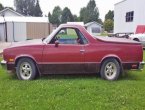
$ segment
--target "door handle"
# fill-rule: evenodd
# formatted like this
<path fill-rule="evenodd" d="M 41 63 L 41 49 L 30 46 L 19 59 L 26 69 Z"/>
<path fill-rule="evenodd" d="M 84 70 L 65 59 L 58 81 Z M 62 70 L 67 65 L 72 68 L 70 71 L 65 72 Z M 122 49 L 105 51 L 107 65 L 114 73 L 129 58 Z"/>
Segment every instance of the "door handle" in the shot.
<path fill-rule="evenodd" d="M 81 51 L 80 49 L 80 52 L 84 52 L 86 51 L 82 49 Z"/>

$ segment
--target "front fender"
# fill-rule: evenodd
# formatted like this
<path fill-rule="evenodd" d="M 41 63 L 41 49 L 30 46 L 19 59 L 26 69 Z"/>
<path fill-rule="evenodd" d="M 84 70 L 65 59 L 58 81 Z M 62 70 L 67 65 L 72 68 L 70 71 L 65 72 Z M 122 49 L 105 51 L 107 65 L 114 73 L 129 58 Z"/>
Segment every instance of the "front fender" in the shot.
<path fill-rule="evenodd" d="M 14 63 L 17 64 L 18 59 L 23 58 L 29 58 L 33 60 L 35 63 L 36 61 L 36 59 L 31 55 L 25 54 L 21 54 L 23 55 L 19 55 L 15 57 Z"/>

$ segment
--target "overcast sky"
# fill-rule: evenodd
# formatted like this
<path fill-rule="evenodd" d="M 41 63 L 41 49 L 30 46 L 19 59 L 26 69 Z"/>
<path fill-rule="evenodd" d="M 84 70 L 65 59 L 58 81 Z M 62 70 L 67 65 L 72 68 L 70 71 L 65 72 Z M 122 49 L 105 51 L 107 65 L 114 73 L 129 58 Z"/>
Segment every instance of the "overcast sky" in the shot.
<path fill-rule="evenodd" d="M 85 6 L 87 5 L 87 3 L 91 0 L 38 0 L 40 1 L 40 5 L 44 15 L 47 15 L 49 11 L 50 12 L 53 12 L 51 11 L 55 8 L 54 7 L 59 5 L 62 9 L 65 7 L 67 7 L 71 9 L 72 14 L 74 14 L 79 15 L 80 9 Z M 96 2 L 97 7 L 99 8 L 100 16 L 101 19 L 104 20 L 105 14 L 110 10 L 114 10 L 114 4 L 121 1 L 122 0 L 95 0 Z M 13 1 L 15 0 L 0 0 L 0 3 L 4 4 L 2 5 L 5 6 L 14 7 Z"/>

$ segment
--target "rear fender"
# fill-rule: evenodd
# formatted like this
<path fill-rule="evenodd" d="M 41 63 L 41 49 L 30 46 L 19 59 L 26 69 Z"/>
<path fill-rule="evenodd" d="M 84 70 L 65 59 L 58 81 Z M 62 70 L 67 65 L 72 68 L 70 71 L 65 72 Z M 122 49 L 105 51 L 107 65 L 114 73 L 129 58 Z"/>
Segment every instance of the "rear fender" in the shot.
<path fill-rule="evenodd" d="M 119 64 L 121 67 L 121 71 L 123 71 L 123 67 L 121 59 L 116 55 L 112 54 L 110 54 L 105 56 L 104 56 L 101 61 L 101 64 L 100 69 L 101 67 L 103 62 L 107 59 L 112 58 L 116 59 L 119 63 Z"/>

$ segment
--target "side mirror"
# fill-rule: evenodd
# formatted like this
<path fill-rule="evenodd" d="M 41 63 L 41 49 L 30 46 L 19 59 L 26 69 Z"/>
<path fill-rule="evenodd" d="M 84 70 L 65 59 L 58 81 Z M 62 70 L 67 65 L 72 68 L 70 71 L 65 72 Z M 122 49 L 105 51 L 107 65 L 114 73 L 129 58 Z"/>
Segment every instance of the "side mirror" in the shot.
<path fill-rule="evenodd" d="M 57 39 L 55 42 L 55 47 L 58 47 L 59 43 L 59 41 Z"/>
<path fill-rule="evenodd" d="M 66 31 L 62 30 L 58 33 L 61 34 L 65 34 L 65 32 Z"/>
<path fill-rule="evenodd" d="M 42 41 L 46 40 L 44 39 L 46 38 L 42 38 Z"/>

